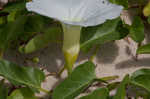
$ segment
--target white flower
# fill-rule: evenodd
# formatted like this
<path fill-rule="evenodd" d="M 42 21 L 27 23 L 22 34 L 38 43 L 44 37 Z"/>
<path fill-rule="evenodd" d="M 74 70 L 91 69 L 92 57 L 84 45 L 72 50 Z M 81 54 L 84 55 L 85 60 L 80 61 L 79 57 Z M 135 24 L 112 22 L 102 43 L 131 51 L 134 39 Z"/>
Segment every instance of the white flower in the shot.
<path fill-rule="evenodd" d="M 108 19 L 113 19 L 119 16 L 123 8 L 122 6 L 117 5 L 109 3 L 107 0 L 34 0 L 30 2 L 29 1 L 26 6 L 29 11 L 32 11 L 40 14 L 46 16 L 53 18 L 62 22 L 66 24 L 76 25 L 85 26 L 83 27 L 90 26 L 94 26 L 103 23 Z"/>
<path fill-rule="evenodd" d="M 78 56 L 80 49 L 80 35 L 81 29 L 82 27 L 93 26 L 103 23 L 108 19 L 113 19 L 119 16 L 123 8 L 124 7 L 113 4 L 110 3 L 106 0 L 34 0 L 26 4 L 28 10 L 48 17 L 53 18 L 62 22 L 63 31 L 64 31 L 63 49 L 65 60 L 65 67 L 68 71 L 68 73 L 69 75 L 72 71 L 72 67 L 76 60 Z"/>

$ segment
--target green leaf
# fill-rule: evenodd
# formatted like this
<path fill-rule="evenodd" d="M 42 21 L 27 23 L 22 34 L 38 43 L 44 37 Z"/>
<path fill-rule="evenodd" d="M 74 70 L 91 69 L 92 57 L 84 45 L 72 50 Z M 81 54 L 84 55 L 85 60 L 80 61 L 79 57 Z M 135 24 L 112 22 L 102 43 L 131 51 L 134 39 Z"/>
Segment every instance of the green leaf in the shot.
<path fill-rule="evenodd" d="M 108 83 L 107 87 L 109 91 L 111 91 L 115 89 L 119 86 L 120 83 L 118 82 L 114 82 L 109 84 Z"/>
<path fill-rule="evenodd" d="M 141 18 L 138 16 L 136 16 L 136 18 L 135 16 L 131 27 L 130 28 L 130 37 L 135 41 L 138 43 L 142 42 L 144 40 L 145 36 L 144 29 L 144 25 Z"/>
<path fill-rule="evenodd" d="M 150 3 L 149 1 L 145 7 L 144 6 L 143 12 L 144 16 L 150 16 Z"/>
<path fill-rule="evenodd" d="M 31 15 L 33 16 L 29 16 L 28 15 L 27 20 L 25 24 L 25 32 L 41 32 L 44 27 L 45 23 L 44 22 L 44 17 L 39 15 Z"/>
<path fill-rule="evenodd" d="M 7 4 L 1 12 L 5 12 L 9 13 L 8 17 L 7 18 L 7 22 L 11 22 L 15 21 L 18 17 L 25 14 L 26 13 L 27 13 L 25 5 L 26 5 L 25 1 L 24 0 L 22 1 L 10 3 Z"/>
<path fill-rule="evenodd" d="M 93 82 L 96 77 L 95 72 L 95 66 L 94 64 L 90 62 L 86 62 L 86 63 L 80 65 L 73 71 L 71 75 L 67 78 L 55 88 L 52 96 L 52 99 L 73 99 L 81 93 L 87 86 Z"/>
<path fill-rule="evenodd" d="M 144 45 L 138 48 L 137 50 L 137 54 L 150 54 L 150 44 L 145 44 L 147 45 Z"/>
<path fill-rule="evenodd" d="M 3 25 L 7 23 L 7 14 L 9 13 L 0 13 L 0 25 Z"/>
<path fill-rule="evenodd" d="M 103 44 L 110 41 L 117 40 L 124 38 L 126 35 L 127 37 L 128 31 L 124 26 L 123 28 L 122 20 L 121 22 L 120 18 L 116 18 L 118 19 L 109 20 L 103 24 L 98 26 L 94 27 L 83 28 L 81 38 L 81 49 L 85 52 L 87 52 L 93 45 L 102 44 Z"/>
<path fill-rule="evenodd" d="M 150 69 L 141 69 L 136 71 L 132 74 L 131 79 L 131 83 L 146 89 L 146 90 L 150 92 Z"/>
<path fill-rule="evenodd" d="M 10 13 L 13 12 L 20 11 L 26 8 L 26 6 L 25 8 L 26 2 L 22 1 L 23 2 L 19 2 L 11 3 L 7 4 L 2 11 L 2 12 L 6 12 Z"/>
<path fill-rule="evenodd" d="M 17 89 L 11 93 L 11 95 L 6 98 L 8 99 L 37 99 L 39 98 L 35 97 L 33 92 L 28 88 L 19 88 L 21 89 Z"/>
<path fill-rule="evenodd" d="M 123 80 L 120 84 L 117 90 L 116 95 L 112 98 L 115 99 L 125 99 L 126 95 L 126 87 L 129 82 L 130 78 L 129 79 L 129 75 L 126 75 Z"/>
<path fill-rule="evenodd" d="M 0 83 L 0 99 L 7 99 L 8 93 L 8 89 L 4 83 L 4 80 L 1 80 Z"/>
<path fill-rule="evenodd" d="M 11 13 L 7 16 L 7 22 L 14 22 L 16 19 L 17 10 L 15 13 L 15 11 Z"/>
<path fill-rule="evenodd" d="M 125 7 L 127 10 L 129 3 L 128 5 L 128 0 L 109 0 L 110 2 L 116 4 L 121 5 Z"/>
<path fill-rule="evenodd" d="M 147 4 L 148 0 L 129 0 L 130 5 L 135 5 L 135 4 L 139 5 L 143 5 Z"/>
<path fill-rule="evenodd" d="M 147 97 L 150 95 L 150 93 L 145 89 L 144 88 L 131 83 L 130 83 L 128 87 L 129 91 L 129 92 L 134 93 L 134 96 Z M 148 98 L 142 98 L 145 99 L 150 99 Z"/>
<path fill-rule="evenodd" d="M 4 60 L 0 60 L 0 75 L 1 75 L 10 81 L 12 84 L 17 85 L 24 85 L 28 86 L 32 88 L 39 89 L 41 88 L 41 84 L 43 80 L 44 82 L 45 77 L 43 72 L 36 68 L 30 67 L 25 67 L 19 66 L 15 64 Z"/>
<path fill-rule="evenodd" d="M 109 92 L 107 88 L 100 88 L 96 90 L 90 94 L 86 96 L 81 97 L 80 99 L 107 99 L 109 95 Z"/>
<path fill-rule="evenodd" d="M 1 31 L 0 34 L 0 49 L 5 50 L 7 48 L 8 48 L 9 45 L 11 41 L 15 40 L 24 33 L 24 25 L 26 21 L 27 17 L 26 19 L 26 16 L 22 16 L 20 17 L 14 22 L 9 23 L 2 27 L 2 30 L 0 30 Z"/>
<path fill-rule="evenodd" d="M 27 53 L 31 53 L 45 47 L 51 42 L 57 42 L 58 39 L 59 41 L 62 36 L 62 33 L 61 28 L 57 27 L 52 27 L 48 29 L 46 29 L 48 30 L 44 33 L 36 36 L 29 41 L 25 47 L 24 46 L 23 52 L 27 54 Z"/>

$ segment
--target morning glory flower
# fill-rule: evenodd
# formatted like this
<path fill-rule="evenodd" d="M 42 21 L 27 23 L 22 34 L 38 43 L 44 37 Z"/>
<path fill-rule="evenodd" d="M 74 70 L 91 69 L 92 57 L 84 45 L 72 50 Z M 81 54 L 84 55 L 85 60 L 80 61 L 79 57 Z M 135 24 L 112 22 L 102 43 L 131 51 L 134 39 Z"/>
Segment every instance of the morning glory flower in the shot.
<path fill-rule="evenodd" d="M 50 17 L 60 21 L 67 24 L 85 26 L 94 26 L 100 24 L 104 22 L 108 19 L 113 19 L 119 16 L 122 8 L 124 7 L 109 3 L 109 1 L 107 0 L 34 0 L 26 4 L 28 10 L 31 11 L 38 13 L 42 15 Z"/>
<path fill-rule="evenodd" d="M 64 33 L 63 50 L 65 58 L 66 63 L 65 65 L 68 71 L 68 73 L 71 73 L 72 69 L 72 67 L 77 58 L 78 54 L 80 50 L 80 34 L 82 27 L 93 26 L 98 25 L 103 23 L 108 19 L 113 19 L 119 16 L 123 8 L 123 7 L 118 5 L 112 4 L 107 0 L 34 0 L 32 1 L 27 3 L 26 6 L 28 10 L 45 16 L 55 19 L 61 22 L 62 24 L 63 29 Z"/>

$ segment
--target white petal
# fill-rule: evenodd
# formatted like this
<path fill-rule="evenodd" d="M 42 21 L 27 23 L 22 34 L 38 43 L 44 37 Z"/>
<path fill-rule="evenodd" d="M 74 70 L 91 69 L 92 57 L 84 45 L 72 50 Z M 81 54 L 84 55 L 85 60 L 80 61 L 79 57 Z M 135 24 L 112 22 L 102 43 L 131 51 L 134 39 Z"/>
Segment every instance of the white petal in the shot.
<path fill-rule="evenodd" d="M 84 26 L 94 26 L 103 23 L 108 19 L 113 19 L 119 16 L 123 8 L 124 7 L 113 4 L 109 3 L 108 0 L 33 0 L 32 2 L 28 3 L 27 4 L 27 9 L 34 12 L 56 19 L 67 24 L 77 25 Z"/>
<path fill-rule="evenodd" d="M 65 3 L 61 1 L 64 1 L 62 0 L 33 0 L 33 1 L 26 4 L 26 8 L 30 11 L 32 11 L 42 15 L 46 16 L 60 20 L 65 19 L 68 17 L 68 10 L 66 6 L 65 8 Z"/>

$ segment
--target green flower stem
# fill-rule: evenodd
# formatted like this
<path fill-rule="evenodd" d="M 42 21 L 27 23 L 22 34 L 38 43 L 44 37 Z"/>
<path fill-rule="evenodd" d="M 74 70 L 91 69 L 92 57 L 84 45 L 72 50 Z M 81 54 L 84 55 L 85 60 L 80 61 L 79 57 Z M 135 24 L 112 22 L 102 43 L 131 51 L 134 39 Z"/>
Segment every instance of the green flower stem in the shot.
<path fill-rule="evenodd" d="M 63 51 L 65 60 L 65 67 L 67 70 L 69 75 L 72 71 L 73 65 L 77 59 L 80 49 L 80 37 L 81 27 L 79 26 L 70 25 L 62 24 L 64 33 L 63 47 Z"/>
<path fill-rule="evenodd" d="M 111 76 L 100 78 L 103 80 L 108 81 L 118 79 L 120 77 L 117 75 L 113 76 Z"/>
<path fill-rule="evenodd" d="M 93 54 L 90 58 L 89 60 L 93 62 L 93 61 L 97 54 L 100 48 L 100 45 L 96 45 L 96 49 L 95 47 Z"/>
<path fill-rule="evenodd" d="M 45 93 L 51 94 L 49 93 L 51 92 L 47 90 L 42 88 L 39 88 L 39 90 Z"/>
<path fill-rule="evenodd" d="M 115 75 L 116 76 L 111 76 L 100 78 L 96 78 L 95 81 L 101 82 L 108 83 L 108 81 L 114 80 L 119 78 L 119 76 Z"/>

